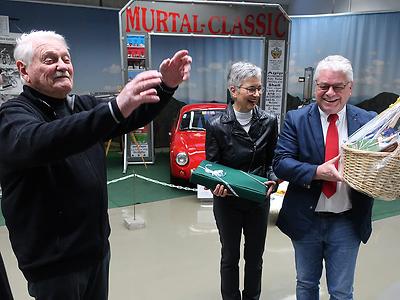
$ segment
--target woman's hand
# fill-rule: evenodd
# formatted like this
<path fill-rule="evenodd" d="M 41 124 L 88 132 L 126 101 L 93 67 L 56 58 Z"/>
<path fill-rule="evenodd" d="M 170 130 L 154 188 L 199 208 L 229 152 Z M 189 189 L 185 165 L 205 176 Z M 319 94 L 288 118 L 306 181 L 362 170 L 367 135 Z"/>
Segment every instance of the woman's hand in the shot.
<path fill-rule="evenodd" d="M 275 186 L 278 184 L 274 181 L 267 181 L 263 183 L 267 186 L 268 190 L 267 188 L 267 193 L 266 195 L 268 198 L 275 189 Z"/>
<path fill-rule="evenodd" d="M 231 194 L 228 194 L 228 190 L 226 189 L 224 185 L 220 184 L 217 184 L 215 188 L 212 193 L 216 196 L 221 197 L 225 197 L 229 195 Z"/>

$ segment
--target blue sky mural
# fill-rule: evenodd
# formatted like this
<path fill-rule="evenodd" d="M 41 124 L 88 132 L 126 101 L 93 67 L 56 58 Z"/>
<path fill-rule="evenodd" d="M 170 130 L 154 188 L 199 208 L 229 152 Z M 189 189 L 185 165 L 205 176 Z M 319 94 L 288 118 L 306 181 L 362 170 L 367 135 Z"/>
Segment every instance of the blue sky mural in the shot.
<path fill-rule="evenodd" d="M 298 82 L 298 77 L 304 75 L 304 67 L 315 67 L 319 61 L 328 55 L 335 54 L 343 55 L 352 61 L 353 67 L 355 84 L 350 102 L 356 103 L 372 97 L 381 92 L 392 92 L 400 95 L 400 61 L 399 57 L 400 41 L 400 12 L 395 13 L 377 13 L 346 15 L 292 18 L 291 41 L 289 71 L 289 84 L 288 91 L 292 94 L 302 98 L 303 92 L 303 85 Z"/>
<path fill-rule="evenodd" d="M 400 62 L 398 53 L 400 48 L 400 12 L 385 13 L 306 17 L 292 17 L 288 89 L 289 93 L 302 98 L 303 86 L 297 78 L 304 75 L 304 68 L 311 66 L 315 67 L 318 61 L 329 54 L 341 54 L 353 61 L 355 84 L 351 101 L 357 103 L 385 91 L 400 94 Z M 10 31 L 14 32 L 29 31 L 33 29 L 45 29 L 54 30 L 64 35 L 68 40 L 75 69 L 75 83 L 74 92 L 79 93 L 110 91 L 116 91 L 122 84 L 118 18 L 118 10 L 21 2 L 2 0 L 0 15 L 10 16 Z M 152 36 L 152 54 L 153 66 L 157 67 L 161 59 L 171 55 L 180 48 L 188 48 L 194 59 L 191 80 L 180 87 L 176 95 L 181 101 L 207 101 L 225 99 L 226 73 L 231 62 L 242 58 L 260 65 L 262 61 L 262 40 L 215 38 L 176 38 L 160 36 Z"/>
<path fill-rule="evenodd" d="M 208 102 L 213 101 L 222 102 L 226 102 L 227 76 L 229 68 L 233 61 L 244 60 L 251 62 L 257 65 L 261 65 L 263 58 L 263 41 L 260 39 L 243 39 L 237 38 L 177 37 L 155 36 L 152 39 L 152 56 L 153 66 L 156 68 L 166 56 L 171 56 L 176 51 L 180 49 L 188 49 L 193 59 L 191 77 L 189 81 L 183 83 L 177 91 L 175 97 L 186 102 Z"/>
<path fill-rule="evenodd" d="M 75 70 L 74 83 L 74 92 L 81 93 L 85 93 L 97 91 L 115 91 L 122 81 L 120 63 L 118 10 L 93 8 L 74 6 L 42 4 L 36 3 L 8 1 L 1 0 L 0 11 L 0 15 L 5 15 L 10 17 L 10 32 L 20 33 L 21 32 L 28 32 L 32 30 L 53 30 L 65 36 L 71 49 L 70 51 Z"/>

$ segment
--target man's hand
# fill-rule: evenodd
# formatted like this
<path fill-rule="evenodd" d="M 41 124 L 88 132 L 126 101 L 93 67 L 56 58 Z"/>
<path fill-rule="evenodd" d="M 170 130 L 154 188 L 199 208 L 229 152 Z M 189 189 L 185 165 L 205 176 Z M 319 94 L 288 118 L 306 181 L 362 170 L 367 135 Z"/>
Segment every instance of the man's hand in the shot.
<path fill-rule="evenodd" d="M 277 183 L 274 181 L 267 181 L 263 183 L 268 187 L 268 188 L 266 196 L 269 197 L 275 188 L 275 187 Z"/>
<path fill-rule="evenodd" d="M 164 84 L 171 88 L 175 88 L 183 81 L 188 79 L 190 75 L 190 71 L 191 67 L 192 59 L 188 54 L 188 50 L 181 50 L 176 52 L 172 58 L 168 58 L 163 61 L 160 65 L 159 69 L 162 76 L 162 80 Z"/>
<path fill-rule="evenodd" d="M 335 182 L 339 181 L 343 181 L 342 177 L 339 173 L 335 166 L 336 161 L 338 161 L 340 157 L 340 154 L 332 159 L 318 166 L 315 174 L 314 179 L 328 181 L 335 181 Z"/>
<path fill-rule="evenodd" d="M 137 75 L 134 79 L 127 83 L 116 99 L 118 107 L 125 118 L 129 116 L 137 107 L 144 103 L 155 103 L 160 100 L 155 88 L 161 83 L 161 79 L 168 87 L 173 88 L 177 87 L 181 82 L 189 78 L 192 59 L 188 54 L 188 50 L 180 50 L 171 58 L 165 59 L 160 66 L 160 72 L 152 70 L 143 72 Z"/>
<path fill-rule="evenodd" d="M 161 83 L 161 78 L 162 76 L 160 72 L 151 70 L 143 72 L 137 75 L 134 79 L 127 83 L 123 89 L 116 98 L 117 104 L 122 114 L 125 118 L 129 116 L 135 109 L 143 103 L 154 103 L 160 100 L 157 94 L 155 87 Z"/>

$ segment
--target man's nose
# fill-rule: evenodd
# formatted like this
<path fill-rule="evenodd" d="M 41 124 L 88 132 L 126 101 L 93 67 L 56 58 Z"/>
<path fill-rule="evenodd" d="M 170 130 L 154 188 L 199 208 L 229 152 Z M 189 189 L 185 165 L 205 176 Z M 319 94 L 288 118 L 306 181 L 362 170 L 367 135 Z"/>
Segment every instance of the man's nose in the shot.
<path fill-rule="evenodd" d="M 336 93 L 333 87 L 334 86 L 329 86 L 329 88 L 327 92 L 326 93 L 328 96 L 333 95 L 337 94 Z"/>
<path fill-rule="evenodd" d="M 57 63 L 57 70 L 64 71 L 68 69 L 68 65 L 60 58 Z"/>

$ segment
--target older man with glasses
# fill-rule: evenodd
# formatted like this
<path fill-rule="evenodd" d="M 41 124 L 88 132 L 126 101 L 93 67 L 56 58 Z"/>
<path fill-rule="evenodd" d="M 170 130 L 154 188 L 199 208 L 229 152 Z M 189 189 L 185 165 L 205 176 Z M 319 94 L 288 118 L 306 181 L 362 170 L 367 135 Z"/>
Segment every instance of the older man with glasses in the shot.
<path fill-rule="evenodd" d="M 339 55 L 331 55 L 320 61 L 315 72 L 315 87 L 316 103 L 288 113 L 277 144 L 273 165 L 274 172 L 280 178 L 286 180 L 289 184 L 277 222 L 278 227 L 291 238 L 294 247 L 297 276 L 296 300 L 310 300 L 319 299 L 319 284 L 324 264 L 325 265 L 328 291 L 332 300 L 344 300 L 353 299 L 353 285 L 357 255 L 361 241 L 366 243 L 371 233 L 371 214 L 373 199 L 352 189 L 343 181 L 339 171 L 341 167 L 339 151 L 339 147 L 354 132 L 374 117 L 375 113 L 365 111 L 348 103 L 353 87 L 353 70 L 349 60 Z"/>

